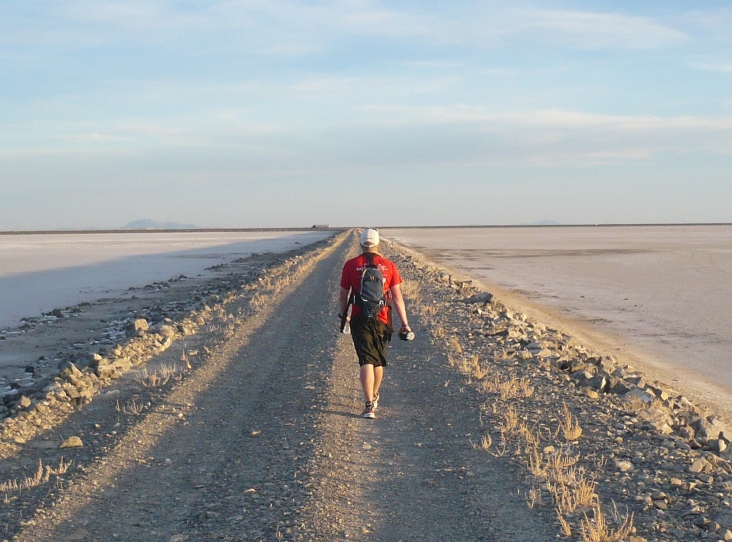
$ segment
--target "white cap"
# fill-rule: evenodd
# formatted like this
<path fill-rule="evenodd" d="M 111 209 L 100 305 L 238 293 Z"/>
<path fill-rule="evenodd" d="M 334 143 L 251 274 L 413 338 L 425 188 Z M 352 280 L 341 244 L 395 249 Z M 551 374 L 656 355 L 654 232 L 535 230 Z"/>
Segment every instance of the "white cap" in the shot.
<path fill-rule="evenodd" d="M 361 234 L 360 239 L 360 243 L 362 247 L 373 247 L 379 245 L 379 234 L 377 229 L 369 228 L 365 228 Z"/>

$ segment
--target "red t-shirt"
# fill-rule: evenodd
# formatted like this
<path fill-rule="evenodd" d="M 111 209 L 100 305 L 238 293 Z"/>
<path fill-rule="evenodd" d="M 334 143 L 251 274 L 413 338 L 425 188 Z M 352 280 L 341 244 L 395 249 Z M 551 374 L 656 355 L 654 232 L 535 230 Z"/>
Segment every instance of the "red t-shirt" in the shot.
<path fill-rule="evenodd" d="M 360 290 L 361 276 L 368 263 L 367 257 L 362 254 L 347 261 L 344 265 L 340 285 L 343 288 L 357 294 Z M 394 286 L 402 283 L 402 280 L 396 267 L 393 262 L 379 255 L 375 255 L 374 260 L 374 264 L 378 266 L 385 278 L 384 291 L 387 292 Z M 388 309 L 384 307 L 377 317 L 384 323 L 388 323 Z M 361 308 L 354 304 L 352 307 L 352 315 L 360 313 Z"/>

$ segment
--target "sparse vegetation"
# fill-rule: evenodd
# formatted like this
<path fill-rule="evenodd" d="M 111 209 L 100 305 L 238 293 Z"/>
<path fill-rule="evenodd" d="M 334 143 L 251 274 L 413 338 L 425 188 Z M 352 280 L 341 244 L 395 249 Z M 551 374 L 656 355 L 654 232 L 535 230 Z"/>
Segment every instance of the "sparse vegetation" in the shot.
<path fill-rule="evenodd" d="M 140 382 L 144 387 L 155 388 L 160 387 L 168 383 L 172 379 L 180 379 L 184 370 L 184 366 L 173 364 L 164 364 L 155 370 L 151 370 L 148 368 L 143 368 L 139 373 Z"/>
<path fill-rule="evenodd" d="M 125 405 L 120 405 L 119 400 L 117 403 L 116 410 L 125 414 L 133 415 L 137 415 L 141 414 L 144 410 L 145 406 L 135 398 L 134 398 Z"/>
<path fill-rule="evenodd" d="M 563 412 L 564 416 L 562 420 L 560 420 L 560 429 L 566 441 L 570 442 L 578 440 L 582 434 L 583 431 L 576 418 L 571 412 L 565 401 L 563 404 Z"/>
<path fill-rule="evenodd" d="M 500 393 L 501 399 L 506 400 L 516 398 L 528 398 L 532 396 L 534 392 L 534 387 L 527 378 L 517 379 L 515 375 L 511 375 L 508 379 L 504 380 L 497 374 L 491 378 L 484 380 L 480 389 L 486 393 Z"/>
<path fill-rule="evenodd" d="M 459 354 L 463 354 L 463 349 L 461 344 L 458 338 L 453 335 L 448 338 L 447 343 L 448 349 L 452 352 Z"/>
<path fill-rule="evenodd" d="M 529 424 L 521 406 L 536 394 L 536 386 L 529 377 L 517 375 L 521 371 L 507 367 L 523 360 L 533 359 L 529 352 L 514 349 L 502 348 L 488 354 L 492 363 L 481 362 L 481 355 L 468 349 L 458 336 L 448 333 L 443 323 L 434 322 L 432 327 L 433 345 L 444 345 L 449 365 L 461 373 L 469 384 L 475 383 L 478 391 L 494 397 L 482 406 L 481 412 L 492 413 L 494 430 L 500 435 L 498 451 L 491 434 L 485 434 L 474 447 L 497 457 L 506 454 L 507 443 L 523 461 L 534 482 L 524 498 L 529 508 L 551 505 L 556 512 L 561 535 L 568 537 L 581 535 L 584 542 L 617 542 L 632 530 L 632 516 L 614 520 L 617 529 L 612 530 L 601 513 L 599 504 L 598 483 L 580 464 L 582 459 L 575 444 L 583 435 L 582 424 L 566 402 L 562 400 L 556 432 L 550 429 L 547 418 L 543 424 L 535 420 L 536 427 Z M 605 466 L 605 458 L 601 457 L 591 466 L 601 472 Z M 505 314 L 501 322 L 513 320 L 514 314 L 503 308 Z"/>
<path fill-rule="evenodd" d="M 71 466 L 72 462 L 66 462 L 62 456 L 58 468 L 53 468 L 49 465 L 45 465 L 39 460 L 38 468 L 33 476 L 27 476 L 20 480 L 11 480 L 6 482 L 0 483 L 0 492 L 7 494 L 7 493 L 28 490 L 48 482 L 52 476 L 59 476 L 65 474 Z"/>
<path fill-rule="evenodd" d="M 619 513 L 616 506 L 613 507 L 613 517 L 618 526 L 614 530 L 610 527 L 599 503 L 594 506 L 592 517 L 585 514 L 581 524 L 581 530 L 583 542 L 620 542 L 625 539 L 633 532 L 634 514 L 627 514 L 623 516 Z"/>

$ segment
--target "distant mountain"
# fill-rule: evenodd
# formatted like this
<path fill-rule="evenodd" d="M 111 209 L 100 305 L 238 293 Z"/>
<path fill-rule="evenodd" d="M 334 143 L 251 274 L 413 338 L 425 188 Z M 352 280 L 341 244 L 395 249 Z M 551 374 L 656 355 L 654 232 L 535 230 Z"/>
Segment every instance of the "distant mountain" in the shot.
<path fill-rule="evenodd" d="M 533 225 L 540 226 L 557 226 L 562 225 L 561 223 L 553 220 L 547 219 L 543 219 L 539 221 L 533 224 Z"/>
<path fill-rule="evenodd" d="M 121 229 L 129 229 L 138 230 L 142 229 L 146 230 L 155 229 L 201 229 L 197 226 L 192 224 L 182 224 L 174 222 L 163 222 L 147 219 L 141 219 L 130 222 Z"/>

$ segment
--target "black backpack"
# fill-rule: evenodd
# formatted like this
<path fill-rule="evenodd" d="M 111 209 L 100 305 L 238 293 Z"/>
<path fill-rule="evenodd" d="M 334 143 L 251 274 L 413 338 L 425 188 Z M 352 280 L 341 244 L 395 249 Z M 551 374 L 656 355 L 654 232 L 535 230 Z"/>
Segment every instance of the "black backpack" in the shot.
<path fill-rule="evenodd" d="M 388 303 L 388 299 L 384 291 L 385 278 L 378 266 L 374 262 L 375 255 L 366 252 L 367 264 L 363 271 L 359 293 L 355 295 L 355 304 L 359 306 L 367 319 L 374 319 Z"/>

